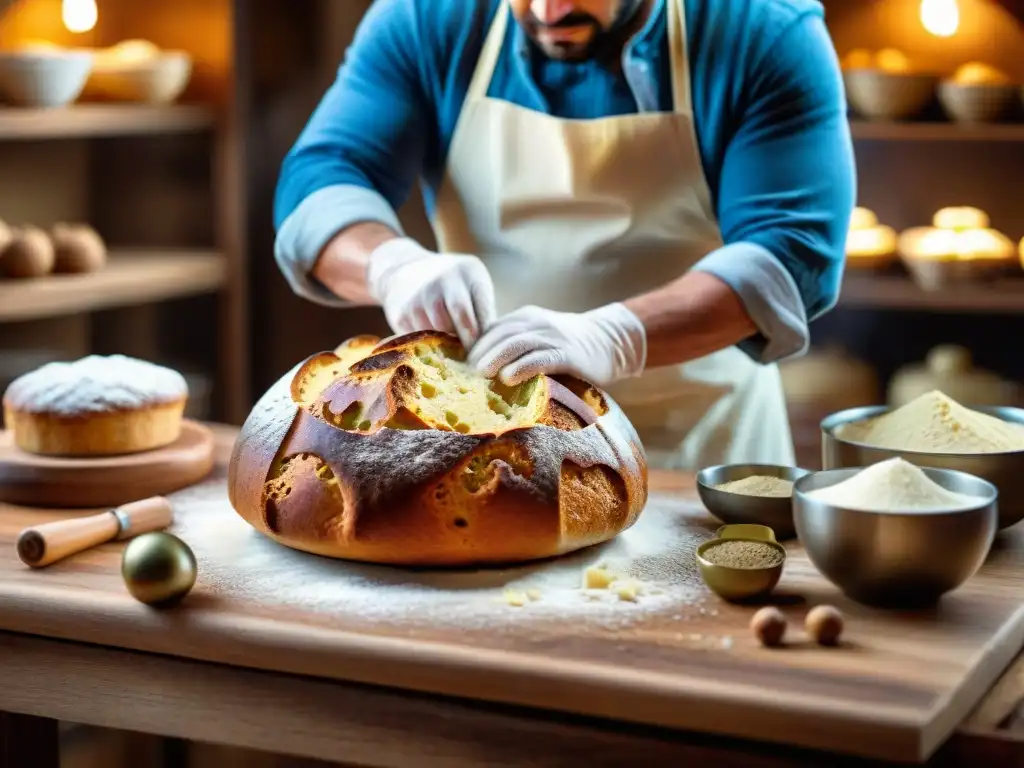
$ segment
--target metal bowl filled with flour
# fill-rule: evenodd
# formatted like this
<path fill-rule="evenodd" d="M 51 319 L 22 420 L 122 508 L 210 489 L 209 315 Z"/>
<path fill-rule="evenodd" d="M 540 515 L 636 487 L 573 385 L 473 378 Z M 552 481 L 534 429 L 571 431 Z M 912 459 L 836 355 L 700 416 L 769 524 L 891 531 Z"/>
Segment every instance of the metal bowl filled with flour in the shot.
<path fill-rule="evenodd" d="M 793 524 L 792 495 L 793 482 L 808 474 L 808 470 L 789 466 L 756 464 L 734 464 L 706 467 L 697 473 L 697 492 L 705 507 L 717 518 L 726 524 L 755 524 L 767 526 L 772 529 L 779 540 L 786 540 L 795 537 L 795 528 Z"/>
<path fill-rule="evenodd" d="M 862 467 L 895 457 L 900 457 L 918 466 L 964 472 L 991 482 L 999 491 L 999 528 L 1006 528 L 1024 520 L 1024 409 L 1009 407 L 963 407 L 938 393 L 929 393 L 897 410 L 884 406 L 853 408 L 833 414 L 822 421 L 822 457 L 824 470 Z M 884 418 L 899 419 L 903 413 L 909 416 L 902 422 L 895 421 L 881 440 L 872 439 L 872 426 L 881 423 Z M 1019 431 L 1019 436 L 992 433 L 990 418 Z M 926 406 L 943 410 L 944 417 L 933 417 L 929 422 L 915 422 L 913 416 L 929 416 Z M 969 438 L 976 431 L 982 435 L 975 441 L 981 445 L 975 448 Z M 950 434 L 943 435 L 940 431 L 945 425 Z M 930 440 L 934 440 L 935 446 L 928 450 Z"/>
<path fill-rule="evenodd" d="M 865 468 L 840 469 L 813 473 L 797 481 L 794 487 L 794 517 L 798 538 L 813 565 L 850 598 L 870 606 L 911 607 L 932 603 L 970 578 L 983 563 L 992 546 L 998 523 L 998 491 L 991 483 L 963 472 L 918 467 L 897 457 Z"/>

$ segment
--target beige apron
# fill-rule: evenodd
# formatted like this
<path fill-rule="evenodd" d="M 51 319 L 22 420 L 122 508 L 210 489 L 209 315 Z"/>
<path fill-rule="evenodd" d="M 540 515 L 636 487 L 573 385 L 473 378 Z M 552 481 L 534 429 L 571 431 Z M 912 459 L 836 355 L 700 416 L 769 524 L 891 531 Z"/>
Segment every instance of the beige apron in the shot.
<path fill-rule="evenodd" d="M 485 262 L 494 280 L 499 315 L 528 304 L 563 311 L 584 311 L 648 291 L 676 279 L 722 243 L 702 166 L 692 118 L 683 0 L 667 0 L 674 111 L 582 120 L 556 118 L 486 96 L 511 21 L 508 2 L 503 0 L 485 43 L 455 131 L 433 224 L 441 252 L 475 253 Z M 793 464 L 793 448 L 777 366 L 760 366 L 734 346 L 683 365 L 653 369 L 608 389 L 638 429 L 652 467 L 692 469 L 719 463 L 750 462 Z"/>

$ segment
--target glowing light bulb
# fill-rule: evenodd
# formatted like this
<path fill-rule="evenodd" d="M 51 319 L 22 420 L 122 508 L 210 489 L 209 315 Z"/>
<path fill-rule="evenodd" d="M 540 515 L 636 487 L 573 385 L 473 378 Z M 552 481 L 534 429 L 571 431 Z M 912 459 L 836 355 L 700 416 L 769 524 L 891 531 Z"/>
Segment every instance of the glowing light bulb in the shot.
<path fill-rule="evenodd" d="M 98 18 L 98 11 L 96 0 L 62 0 L 62 21 L 66 29 L 73 33 L 83 33 L 92 30 L 96 25 Z"/>
<path fill-rule="evenodd" d="M 956 33 L 960 24 L 960 11 L 957 0 L 921 0 L 920 11 L 920 19 L 925 30 L 937 37 L 950 37 Z"/>

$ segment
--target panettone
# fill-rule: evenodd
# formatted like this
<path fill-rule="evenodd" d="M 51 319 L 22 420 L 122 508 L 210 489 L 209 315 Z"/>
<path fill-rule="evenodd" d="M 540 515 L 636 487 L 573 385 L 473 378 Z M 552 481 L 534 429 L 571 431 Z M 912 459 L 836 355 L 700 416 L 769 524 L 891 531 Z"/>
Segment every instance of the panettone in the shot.
<path fill-rule="evenodd" d="M 5 426 L 12 431 L 16 447 L 30 453 L 70 457 L 91 457 L 138 453 L 174 443 L 181 434 L 183 414 L 188 398 L 187 382 L 178 371 L 145 361 L 121 355 L 102 356 L 92 355 L 70 362 L 52 362 L 18 377 L 9 386 L 2 397 Z"/>
<path fill-rule="evenodd" d="M 459 566 L 518 562 L 559 555 L 612 538 L 635 523 L 647 499 L 647 465 L 641 442 L 626 416 L 606 394 L 575 378 L 540 376 L 513 388 L 483 377 L 465 363 L 465 350 L 453 335 L 423 331 L 383 341 L 366 336 L 350 339 L 333 352 L 315 354 L 281 378 L 257 403 L 242 428 L 230 462 L 228 488 L 232 507 L 257 530 L 285 545 L 326 556 L 407 566 Z"/>

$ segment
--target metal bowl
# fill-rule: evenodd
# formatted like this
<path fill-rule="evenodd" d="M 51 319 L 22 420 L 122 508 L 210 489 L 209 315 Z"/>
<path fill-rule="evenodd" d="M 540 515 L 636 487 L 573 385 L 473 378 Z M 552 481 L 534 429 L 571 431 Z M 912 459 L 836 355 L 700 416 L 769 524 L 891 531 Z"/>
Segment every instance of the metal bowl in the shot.
<path fill-rule="evenodd" d="M 718 490 L 715 486 L 757 475 L 776 477 L 794 482 L 807 474 L 808 470 L 788 466 L 753 464 L 735 464 L 706 467 L 697 473 L 697 489 L 700 499 L 708 510 L 721 521 L 728 524 L 740 524 L 751 523 L 771 527 L 780 541 L 795 537 L 791 497 L 760 497 Z"/>
<path fill-rule="evenodd" d="M 862 468 L 848 468 L 814 473 L 797 480 L 794 490 L 794 519 L 799 540 L 812 564 L 830 581 L 852 599 L 868 605 L 906 607 L 930 604 L 971 577 L 983 563 L 991 548 L 998 525 L 998 490 L 991 483 L 963 472 L 927 468 L 923 470 L 930 479 L 948 490 L 980 498 L 978 505 L 964 510 L 896 513 L 864 511 L 835 506 L 806 496 L 810 491 L 834 485 L 857 474 Z"/>
<path fill-rule="evenodd" d="M 834 433 L 844 425 L 883 415 L 893 409 L 887 406 L 874 406 L 844 410 L 831 415 L 821 422 L 822 440 L 822 465 L 825 470 L 866 466 L 898 456 L 922 468 L 926 467 L 964 472 L 991 482 L 999 491 L 999 528 L 1006 528 L 1024 520 L 1024 451 L 983 454 L 956 454 L 903 451 L 874 447 L 840 438 Z M 1008 421 L 1024 424 L 1024 409 L 1008 407 L 971 407 L 976 411 Z"/>

